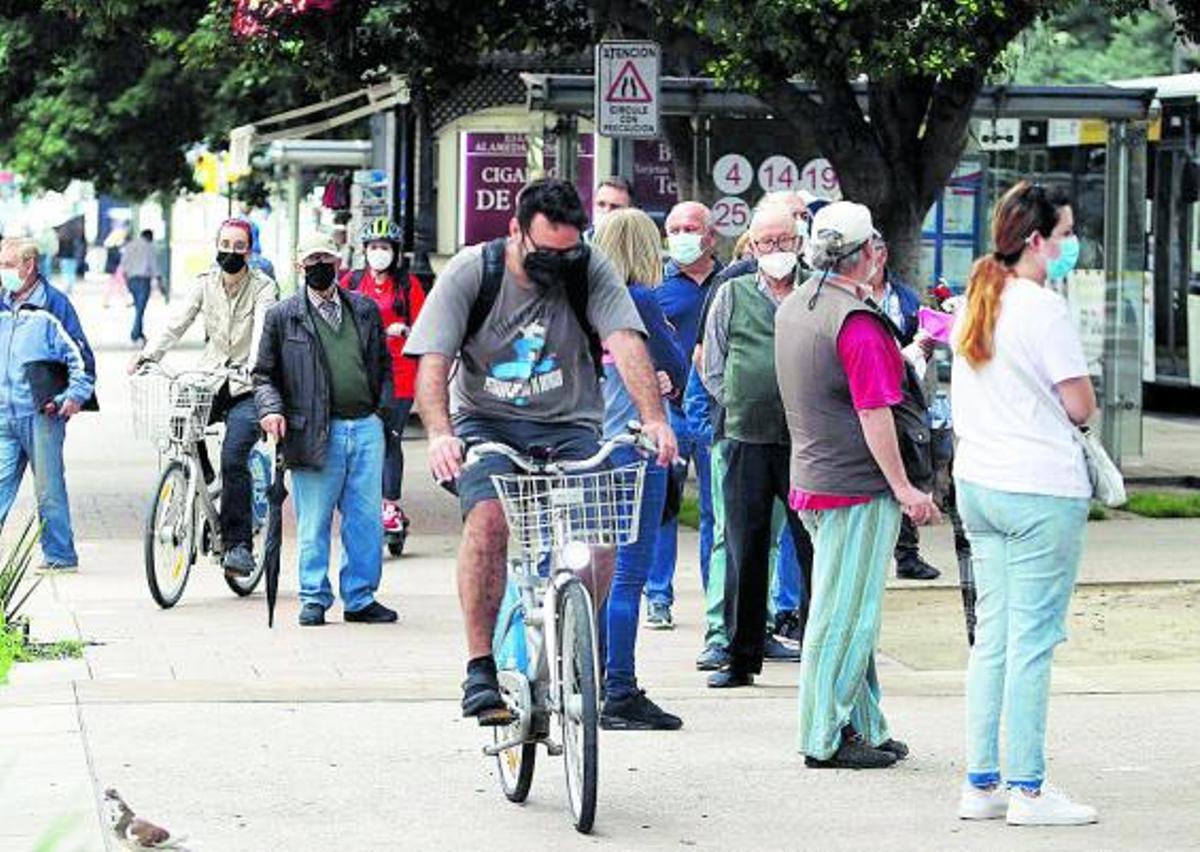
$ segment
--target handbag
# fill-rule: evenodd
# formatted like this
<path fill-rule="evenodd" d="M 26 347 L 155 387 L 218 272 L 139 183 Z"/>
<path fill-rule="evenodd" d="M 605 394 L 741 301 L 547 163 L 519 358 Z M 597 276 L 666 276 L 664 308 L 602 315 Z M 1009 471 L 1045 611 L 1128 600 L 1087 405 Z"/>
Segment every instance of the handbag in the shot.
<path fill-rule="evenodd" d="M 1112 509 L 1128 502 L 1123 476 L 1095 434 L 1086 426 L 1078 426 L 1071 421 L 1061 403 L 1038 382 L 1019 367 L 1015 366 L 1015 371 L 1040 400 L 1046 404 L 1067 427 L 1082 451 L 1094 498 Z"/>

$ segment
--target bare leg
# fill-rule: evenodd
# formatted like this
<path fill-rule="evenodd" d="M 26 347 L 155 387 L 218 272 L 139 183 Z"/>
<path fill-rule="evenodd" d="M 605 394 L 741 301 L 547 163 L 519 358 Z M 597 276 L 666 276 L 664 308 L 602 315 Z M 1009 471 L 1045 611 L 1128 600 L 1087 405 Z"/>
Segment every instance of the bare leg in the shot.
<path fill-rule="evenodd" d="M 507 526 L 499 500 L 481 501 L 471 509 L 465 521 L 463 537 L 458 556 L 457 579 L 460 602 L 466 626 L 468 659 L 491 655 L 494 629 L 505 590 L 505 564 L 507 541 Z"/>
<path fill-rule="evenodd" d="M 615 549 L 610 547 L 593 547 L 592 552 L 592 567 L 581 573 L 581 578 L 591 594 L 594 606 L 597 611 L 602 608 L 608 596 L 615 567 Z"/>

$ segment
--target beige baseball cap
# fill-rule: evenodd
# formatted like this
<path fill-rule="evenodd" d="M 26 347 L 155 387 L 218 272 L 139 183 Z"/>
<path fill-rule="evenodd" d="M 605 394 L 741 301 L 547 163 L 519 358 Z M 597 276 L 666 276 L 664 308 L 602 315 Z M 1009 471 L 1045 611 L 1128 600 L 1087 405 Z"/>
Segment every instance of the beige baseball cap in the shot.
<path fill-rule="evenodd" d="M 301 263 L 311 256 L 319 254 L 327 254 L 337 258 L 339 249 L 329 236 L 322 232 L 315 232 L 300 240 L 297 252 L 297 262 Z"/>

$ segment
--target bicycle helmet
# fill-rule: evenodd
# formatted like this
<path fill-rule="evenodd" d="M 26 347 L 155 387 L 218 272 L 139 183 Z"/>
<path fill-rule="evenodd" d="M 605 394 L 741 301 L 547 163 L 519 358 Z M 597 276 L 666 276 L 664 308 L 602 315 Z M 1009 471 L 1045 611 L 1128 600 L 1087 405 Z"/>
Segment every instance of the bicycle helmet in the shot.
<path fill-rule="evenodd" d="M 402 232 L 398 224 L 386 217 L 378 217 L 364 224 L 360 233 L 360 242 L 364 244 L 373 241 L 384 240 L 395 243 L 400 243 L 402 239 Z"/>

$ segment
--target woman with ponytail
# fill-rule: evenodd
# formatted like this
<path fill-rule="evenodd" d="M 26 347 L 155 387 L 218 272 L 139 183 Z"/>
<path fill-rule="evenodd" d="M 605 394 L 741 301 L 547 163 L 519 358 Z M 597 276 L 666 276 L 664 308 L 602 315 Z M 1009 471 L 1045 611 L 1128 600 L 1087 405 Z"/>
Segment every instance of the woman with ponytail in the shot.
<path fill-rule="evenodd" d="M 971 545 L 978 596 L 976 637 L 967 672 L 967 772 L 958 813 L 964 819 L 1006 818 L 1010 825 L 1071 825 L 1096 822 L 1096 810 L 1045 784 L 1044 741 L 1053 648 L 1065 638 L 1065 617 L 1080 558 L 1091 490 L 1083 456 L 1058 405 L 1075 425 L 1088 421 L 1097 406 L 1076 326 L 1064 299 L 1044 286 L 1047 280 L 1065 278 L 1079 257 L 1072 210 L 1065 196 L 1022 181 L 1001 198 L 992 217 L 993 252 L 974 263 L 967 290 L 966 304 L 953 335 L 952 407 L 957 437 L 955 480 L 959 507 Z M 1002 780 L 999 735 L 1002 715 L 1006 734 Z"/>

